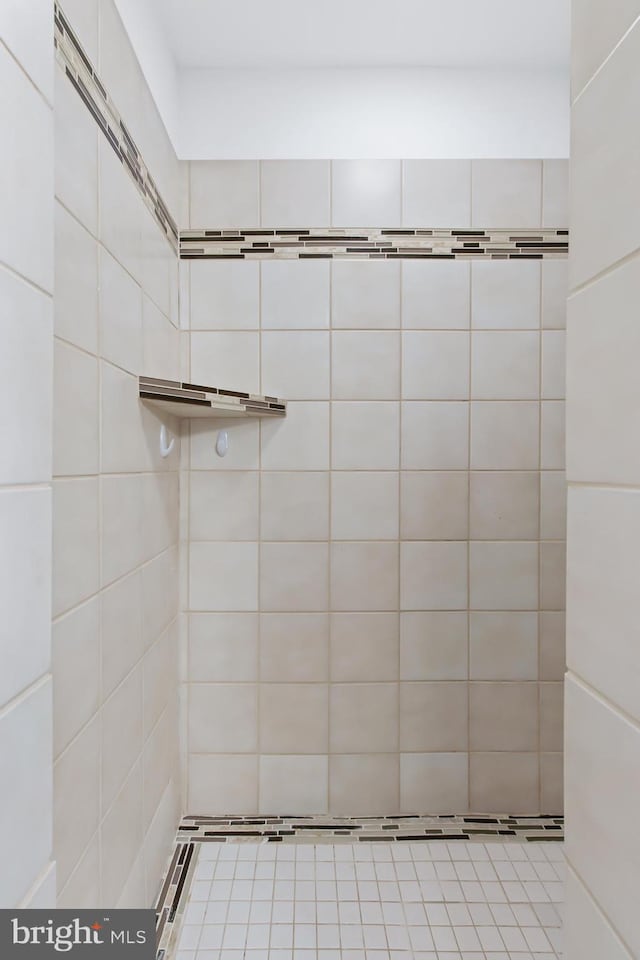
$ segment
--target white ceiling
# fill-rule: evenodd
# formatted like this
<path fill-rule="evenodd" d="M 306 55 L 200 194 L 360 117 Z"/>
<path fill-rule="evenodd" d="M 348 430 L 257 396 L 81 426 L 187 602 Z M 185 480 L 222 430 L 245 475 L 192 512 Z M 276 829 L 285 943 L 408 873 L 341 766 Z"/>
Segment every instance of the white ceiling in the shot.
<path fill-rule="evenodd" d="M 566 68 L 569 60 L 570 0 L 314 0 L 155 0 L 154 13 L 161 18 L 168 46 L 179 68 L 377 67 L 409 67 L 424 66 L 536 68 Z"/>

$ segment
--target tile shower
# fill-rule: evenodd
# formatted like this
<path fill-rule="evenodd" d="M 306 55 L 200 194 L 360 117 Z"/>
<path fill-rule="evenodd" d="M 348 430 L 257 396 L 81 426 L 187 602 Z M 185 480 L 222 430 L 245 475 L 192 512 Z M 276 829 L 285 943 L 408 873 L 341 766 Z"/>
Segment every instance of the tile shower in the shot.
<path fill-rule="evenodd" d="M 535 889 L 489 891 L 520 906 L 501 915 L 523 957 L 559 951 L 557 936 L 523 931 L 557 927 L 559 855 L 541 840 L 560 830 L 562 806 L 562 681 L 564 670 L 564 319 L 567 282 L 567 164 L 560 160 L 254 161 L 177 161 L 112 1 L 68 1 L 58 14 L 55 86 L 55 232 L 53 494 L 53 650 L 54 853 L 59 906 L 136 905 L 154 901 L 181 814 L 237 819 L 222 833 L 248 833 L 249 819 L 273 817 L 281 842 L 292 817 L 341 837 L 363 828 L 389 838 L 395 852 L 375 854 L 364 835 L 358 860 L 394 862 L 392 884 L 453 871 L 460 880 L 536 884 Z M 139 374 L 287 398 L 286 420 L 229 422 L 229 453 L 217 456 L 215 422 L 171 419 L 138 402 Z M 180 861 L 185 879 L 212 883 L 221 860 L 272 861 L 313 860 L 318 884 L 349 855 L 315 840 L 305 854 L 266 854 L 271 844 L 244 844 L 233 854 L 204 841 L 200 863 Z M 384 950 L 423 950 L 424 959 L 477 951 L 473 937 L 433 936 L 426 928 L 466 926 L 459 909 L 437 923 L 435 908 L 415 936 L 385 933 Z M 46 465 L 2 477 L 5 484 L 45 482 Z M 487 932 L 479 956 L 507 956 L 509 941 Z M 50 685 L 46 670 L 31 693 L 38 722 Z M 442 839 L 429 855 L 408 842 L 410 830 Z M 177 440 L 166 459 L 157 446 L 161 422 Z M 37 498 L 46 514 L 44 490 L 2 492 L 2 498 Z M 51 299 L 48 276 L 36 276 L 40 300 Z M 506 855 L 479 838 L 504 834 Z M 528 865 L 512 871 L 485 864 L 510 859 Z M 475 926 L 501 926 L 486 910 Z M 459 854 L 446 846 L 449 830 L 459 838 Z M 408 914 L 383 926 L 412 927 Z M 37 678 L 25 675 L 9 698 Z"/>

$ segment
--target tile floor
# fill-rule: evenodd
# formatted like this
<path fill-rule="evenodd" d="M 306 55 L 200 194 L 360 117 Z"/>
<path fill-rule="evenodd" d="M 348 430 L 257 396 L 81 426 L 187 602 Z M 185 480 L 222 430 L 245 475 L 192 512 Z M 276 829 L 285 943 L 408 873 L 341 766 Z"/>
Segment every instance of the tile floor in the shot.
<path fill-rule="evenodd" d="M 298 844 L 249 843 L 201 844 L 174 960 L 413 960 L 554 960 L 561 955 L 561 914 L 563 897 L 564 859 L 561 843 L 433 842 L 414 843 Z"/>

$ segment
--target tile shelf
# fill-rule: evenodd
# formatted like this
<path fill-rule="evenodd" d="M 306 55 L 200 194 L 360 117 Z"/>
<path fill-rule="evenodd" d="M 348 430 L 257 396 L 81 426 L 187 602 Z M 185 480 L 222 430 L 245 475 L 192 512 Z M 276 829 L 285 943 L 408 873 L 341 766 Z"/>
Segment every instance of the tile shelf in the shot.
<path fill-rule="evenodd" d="M 258 395 L 177 381 L 139 376 L 139 397 L 144 402 L 176 417 L 220 419 L 259 417 L 286 417 L 286 402 L 274 397 Z"/>

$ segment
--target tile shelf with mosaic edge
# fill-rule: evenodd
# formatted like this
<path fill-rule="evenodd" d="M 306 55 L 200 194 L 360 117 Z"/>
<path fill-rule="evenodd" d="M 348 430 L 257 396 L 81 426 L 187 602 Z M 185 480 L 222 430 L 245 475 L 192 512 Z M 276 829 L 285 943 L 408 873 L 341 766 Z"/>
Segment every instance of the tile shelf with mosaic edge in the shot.
<path fill-rule="evenodd" d="M 286 417 L 287 402 L 274 397 L 259 395 L 184 382 L 139 376 L 139 396 L 142 401 L 175 416 L 183 418 L 202 418 L 217 419 L 263 417 Z"/>

